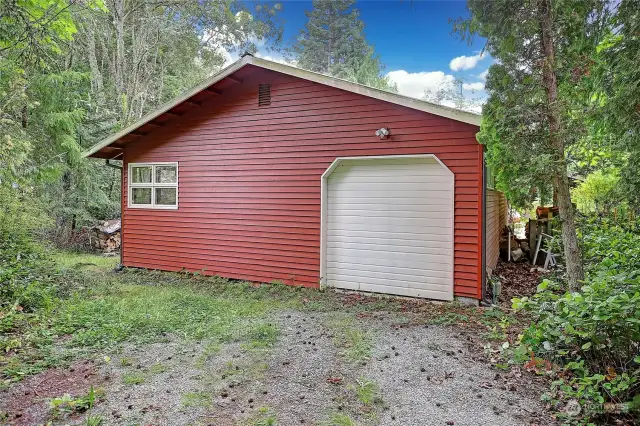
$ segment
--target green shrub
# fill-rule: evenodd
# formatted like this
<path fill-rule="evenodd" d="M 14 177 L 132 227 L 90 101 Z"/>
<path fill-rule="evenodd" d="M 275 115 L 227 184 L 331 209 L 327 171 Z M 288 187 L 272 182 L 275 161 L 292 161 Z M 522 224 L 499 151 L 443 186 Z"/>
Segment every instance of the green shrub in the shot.
<path fill-rule="evenodd" d="M 616 190 L 620 179 L 619 172 L 616 168 L 610 170 L 598 170 L 588 174 L 584 180 L 575 188 L 571 192 L 572 200 L 576 203 L 579 210 L 583 213 L 609 211 L 611 207 L 619 204 L 620 200 L 625 198 Z"/>
<path fill-rule="evenodd" d="M 584 223 L 581 227 L 581 234 L 583 245 L 585 270 L 590 277 L 597 275 L 615 275 L 619 272 L 631 274 L 640 274 L 640 222 L 635 223 L 617 222 L 609 219 L 595 220 Z"/>
<path fill-rule="evenodd" d="M 561 370 L 552 384 L 552 392 L 549 397 L 558 401 L 574 399 L 580 403 L 584 418 L 609 411 L 621 412 L 639 410 L 640 387 L 640 234 L 635 227 L 625 227 L 606 221 L 585 223 L 581 226 L 587 277 L 581 292 L 567 293 L 565 284 L 549 280 L 543 281 L 532 298 L 514 299 L 514 308 L 527 311 L 535 320 L 523 333 L 519 345 L 510 352 L 517 362 L 527 360 L 527 367 L 547 366 L 542 370 L 549 370 L 555 363 Z"/>
<path fill-rule="evenodd" d="M 55 267 L 43 247 L 34 241 L 34 232 L 48 222 L 34 201 L 27 197 L 19 194 L 17 189 L 0 186 L 0 307 L 14 305 L 23 311 L 30 311 L 51 303 L 56 291 L 56 287 L 52 278 L 55 271 Z"/>

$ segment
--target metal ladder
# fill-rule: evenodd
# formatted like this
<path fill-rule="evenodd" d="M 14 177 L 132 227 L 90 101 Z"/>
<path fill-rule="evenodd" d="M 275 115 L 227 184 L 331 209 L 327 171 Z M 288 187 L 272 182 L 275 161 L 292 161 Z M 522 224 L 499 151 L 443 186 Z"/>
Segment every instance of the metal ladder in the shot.
<path fill-rule="evenodd" d="M 540 233 L 536 246 L 536 249 L 533 261 L 533 265 L 535 266 L 539 252 L 542 252 L 546 254 L 545 262 L 544 265 L 544 269 L 548 269 L 549 266 L 557 266 L 556 255 L 551 252 L 549 248 L 548 249 L 549 244 L 547 244 L 547 248 L 541 248 L 543 238 L 546 238 L 553 242 L 554 237 L 544 233 Z"/>

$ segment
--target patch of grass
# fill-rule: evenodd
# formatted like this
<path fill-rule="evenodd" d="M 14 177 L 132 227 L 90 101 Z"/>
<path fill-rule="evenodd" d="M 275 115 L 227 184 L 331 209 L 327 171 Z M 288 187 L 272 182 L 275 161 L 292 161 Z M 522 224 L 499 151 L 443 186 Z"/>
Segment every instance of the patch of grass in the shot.
<path fill-rule="evenodd" d="M 168 367 L 160 363 L 159 363 L 152 365 L 148 370 L 148 372 L 151 374 L 157 375 L 155 374 L 160 374 L 167 371 L 168 369 Z"/>
<path fill-rule="evenodd" d="M 501 342 L 508 340 L 511 327 L 518 322 L 517 318 L 497 308 L 492 308 L 484 311 L 478 321 L 488 329 L 488 332 L 482 335 L 483 339 L 488 341 Z M 521 327 L 515 327 L 519 331 Z"/>
<path fill-rule="evenodd" d="M 351 385 L 350 387 L 355 393 L 358 400 L 365 406 L 370 407 L 382 404 L 382 398 L 380 393 L 380 389 L 378 385 L 375 381 L 369 380 L 365 378 L 362 378 L 357 380 L 355 385 Z"/>
<path fill-rule="evenodd" d="M 344 310 L 351 313 L 378 304 L 372 303 L 352 308 L 343 306 L 343 299 L 333 292 L 280 285 L 257 285 L 213 277 L 183 273 L 174 273 L 126 269 L 121 273 L 104 273 L 117 263 L 117 258 L 105 258 L 94 255 L 63 252 L 55 255 L 60 270 L 57 276 L 60 282 L 50 302 L 30 311 L 5 311 L 0 323 L 0 387 L 54 366 L 63 366 L 80 357 L 90 357 L 104 352 L 117 353 L 124 341 L 138 344 L 165 341 L 172 335 L 185 340 L 205 340 L 215 347 L 230 341 L 241 342 L 247 349 L 268 349 L 277 342 L 279 331 L 277 327 L 266 322 L 265 317 L 270 312 L 288 310 L 313 310 L 320 307 L 329 311 Z M 369 358 L 371 349 L 367 333 L 350 326 L 336 332 L 346 358 L 355 362 Z M 196 362 L 202 365 L 215 352 L 207 349 Z M 131 360 L 122 359 L 122 367 L 128 366 Z M 94 264 L 98 267 L 84 268 L 82 264 Z"/>
<path fill-rule="evenodd" d="M 85 268 L 89 270 L 107 272 L 113 270 L 119 262 L 120 260 L 119 256 L 106 257 L 101 255 L 96 254 L 84 253 L 62 251 L 54 254 L 53 259 L 56 264 L 63 269 L 81 269 Z"/>
<path fill-rule="evenodd" d="M 122 377 L 122 382 L 127 385 L 137 385 L 145 382 L 145 376 L 139 373 L 127 373 L 129 374 L 124 374 Z"/>
<path fill-rule="evenodd" d="M 203 391 L 198 391 L 196 392 L 188 392 L 182 395 L 181 400 L 183 407 L 203 407 L 207 408 L 212 406 L 212 396 L 210 393 Z"/>
<path fill-rule="evenodd" d="M 234 326 L 240 319 L 261 316 L 270 307 L 268 301 L 250 299 L 229 299 L 225 297 L 215 297 L 197 292 L 188 287 L 135 285 L 137 284 L 119 284 L 109 289 L 99 289 L 93 297 L 76 296 L 64 301 L 52 322 L 55 332 L 72 335 L 71 346 L 86 346 L 99 348 L 111 346 L 126 340 L 145 342 L 153 341 L 167 333 L 176 333 L 182 337 L 194 339 L 215 338 L 221 341 L 230 341 L 234 339 Z"/>
<path fill-rule="evenodd" d="M 277 341 L 279 330 L 276 325 L 264 323 L 252 324 L 245 338 L 250 341 L 244 346 L 251 349 L 259 349 L 272 347 Z"/>
<path fill-rule="evenodd" d="M 221 344 L 216 341 L 212 342 L 209 342 L 205 347 L 202 353 L 198 357 L 195 363 L 195 366 L 200 369 L 204 368 L 205 365 L 210 358 L 215 355 L 219 353 L 221 349 Z"/>
<path fill-rule="evenodd" d="M 97 414 L 89 414 L 86 419 L 85 422 L 85 426 L 100 426 L 104 423 L 104 419 L 101 415 Z"/>
<path fill-rule="evenodd" d="M 222 372 L 222 375 L 229 377 L 241 374 L 243 374 L 244 370 L 238 365 L 234 365 L 233 361 L 228 361 L 225 365 L 225 366 Z"/>
<path fill-rule="evenodd" d="M 143 371 L 138 370 L 130 373 L 123 374 L 122 379 L 122 383 L 129 385 L 136 385 L 144 383 L 147 379 L 154 375 L 160 374 L 167 371 L 169 369 L 165 364 L 157 363 L 152 365 L 148 368 Z"/>
<path fill-rule="evenodd" d="M 268 407 L 260 407 L 258 410 L 258 414 L 252 419 L 248 422 L 253 426 L 273 426 L 277 425 L 277 417 L 275 413 L 272 408 Z"/>
<path fill-rule="evenodd" d="M 342 413 L 332 413 L 327 420 L 321 423 L 322 426 L 358 426 L 358 424 L 346 414 Z"/>
<path fill-rule="evenodd" d="M 277 425 L 277 417 L 274 415 L 269 415 L 264 418 L 257 420 L 254 422 L 254 426 L 273 426 Z"/>
<path fill-rule="evenodd" d="M 345 347 L 344 354 L 348 360 L 355 362 L 360 362 L 368 360 L 371 356 L 372 344 L 368 333 L 358 329 L 350 329 L 345 331 L 344 336 L 344 343 Z"/>
<path fill-rule="evenodd" d="M 328 325 L 334 331 L 335 341 L 336 345 L 342 348 L 341 355 L 345 357 L 348 361 L 355 363 L 364 362 L 370 359 L 372 350 L 371 335 L 354 324 L 354 318 L 347 314 L 337 314 L 334 318 L 330 320 Z"/>

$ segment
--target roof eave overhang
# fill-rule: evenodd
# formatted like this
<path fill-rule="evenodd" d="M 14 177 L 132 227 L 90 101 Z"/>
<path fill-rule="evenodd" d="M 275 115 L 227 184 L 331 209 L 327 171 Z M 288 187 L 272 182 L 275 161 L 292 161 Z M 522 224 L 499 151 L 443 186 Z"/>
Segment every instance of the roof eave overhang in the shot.
<path fill-rule="evenodd" d="M 134 131 L 143 125 L 151 121 L 170 110 L 179 104 L 184 102 L 219 81 L 232 74 L 249 63 L 250 63 L 251 56 L 245 56 L 213 76 L 205 80 L 201 83 L 181 96 L 171 101 L 164 104 L 155 110 L 142 117 L 141 119 L 117 132 L 113 135 L 105 139 L 91 148 L 82 155 L 89 157 L 123 137 Z"/>
<path fill-rule="evenodd" d="M 373 88 L 348 81 L 305 70 L 291 66 L 246 55 L 176 99 L 166 103 L 134 123 L 126 127 L 95 145 L 83 154 L 85 157 L 106 158 L 114 158 L 121 155 L 122 149 L 110 145 L 148 123 L 199 93 L 234 73 L 245 66 L 250 65 L 296 77 L 343 90 L 425 112 L 473 125 L 480 127 L 481 119 L 480 115 L 423 101 L 413 98 Z"/>

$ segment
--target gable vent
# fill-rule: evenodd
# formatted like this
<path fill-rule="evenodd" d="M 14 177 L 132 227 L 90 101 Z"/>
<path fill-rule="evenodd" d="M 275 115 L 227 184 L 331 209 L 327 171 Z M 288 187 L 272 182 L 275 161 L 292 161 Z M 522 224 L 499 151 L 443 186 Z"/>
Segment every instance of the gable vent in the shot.
<path fill-rule="evenodd" d="M 259 84 L 258 99 L 258 105 L 261 106 L 267 106 L 271 104 L 271 85 L 269 84 Z"/>

